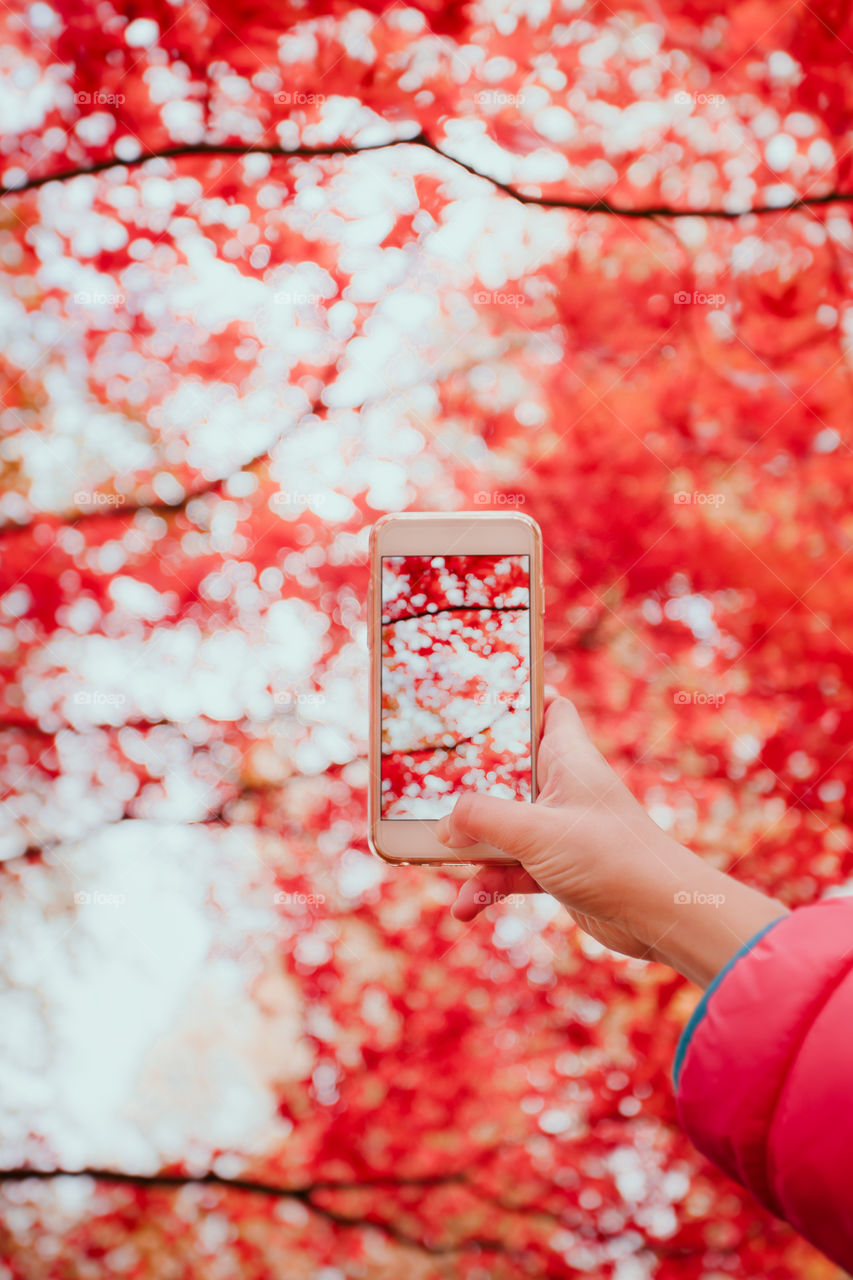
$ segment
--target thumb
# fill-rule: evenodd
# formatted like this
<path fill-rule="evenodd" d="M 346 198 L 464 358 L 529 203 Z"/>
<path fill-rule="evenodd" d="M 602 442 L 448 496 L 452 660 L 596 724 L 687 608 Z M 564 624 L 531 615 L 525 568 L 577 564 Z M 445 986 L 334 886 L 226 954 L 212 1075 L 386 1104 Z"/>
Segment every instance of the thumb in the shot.
<path fill-rule="evenodd" d="M 462 848 L 478 842 L 488 844 L 514 857 L 522 863 L 553 846 L 561 834 L 563 825 L 557 812 L 542 805 L 492 797 L 469 791 L 461 796 L 452 812 L 440 821 L 436 830 L 437 839 L 450 848 Z"/>

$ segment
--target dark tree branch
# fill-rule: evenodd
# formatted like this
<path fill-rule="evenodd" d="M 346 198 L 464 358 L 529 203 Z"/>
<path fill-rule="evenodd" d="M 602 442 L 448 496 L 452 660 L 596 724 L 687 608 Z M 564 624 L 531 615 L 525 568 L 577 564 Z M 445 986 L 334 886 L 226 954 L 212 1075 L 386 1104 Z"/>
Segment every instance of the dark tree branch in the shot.
<path fill-rule="evenodd" d="M 233 793 L 202 817 L 190 820 L 184 825 L 212 827 L 227 825 L 229 821 L 228 812 L 231 806 L 243 800 L 258 799 L 285 791 L 291 781 L 304 775 L 293 775 L 279 782 L 244 784 L 235 787 Z M 16 863 L 31 863 L 39 860 L 43 855 L 63 846 L 67 840 L 60 837 L 40 845 L 35 843 L 0 861 L 0 873 L 13 870 Z M 159 819 L 139 817 L 132 810 L 132 806 L 139 798 L 138 794 L 132 798 L 119 817 L 94 825 L 84 835 L 90 835 L 97 831 L 116 827 L 122 823 L 144 821 L 154 826 L 158 825 Z M 333 764 L 316 777 L 329 778 L 338 778 L 343 770 L 355 760 L 366 759 L 363 755 L 354 757 L 345 764 Z M 0 791 L 0 802 L 12 794 L 12 789 Z M 179 722 L 164 721 L 150 723 L 167 724 L 180 728 Z M 282 817 L 282 825 L 286 827 L 287 817 L 285 812 Z M 161 824 L 169 827 L 174 824 L 167 822 Z M 109 726 L 122 729 L 127 726 Z"/>
<path fill-rule="evenodd" d="M 186 511 L 189 504 L 195 499 L 220 496 L 224 486 L 238 475 L 251 472 L 269 459 L 270 452 L 282 437 L 278 437 L 271 448 L 246 461 L 237 471 L 187 491 L 179 501 L 172 504 L 162 501 L 145 502 L 137 500 L 98 504 L 97 501 L 90 509 L 43 513 L 23 522 L 9 522 L 0 527 L 0 538 L 30 530 L 37 522 L 47 520 L 61 527 L 76 527 L 80 524 L 100 519 L 131 518 L 141 512 L 169 518 Z"/>
<path fill-rule="evenodd" d="M 210 1172 L 197 1176 L 176 1173 L 138 1174 L 99 1168 L 84 1168 L 75 1170 L 55 1169 L 48 1170 L 24 1168 L 0 1169 L 0 1181 L 51 1180 L 60 1177 L 89 1177 L 95 1180 L 134 1185 L 170 1188 L 178 1188 L 188 1185 L 213 1185 L 255 1194 L 304 1199 L 323 1191 L 355 1191 L 372 1187 L 428 1187 L 462 1183 L 466 1181 L 464 1173 L 456 1173 L 415 1177 L 369 1177 L 346 1181 L 328 1180 L 288 1187 L 253 1179 L 229 1178 Z"/>
<path fill-rule="evenodd" d="M 465 1175 L 461 1173 L 413 1178 L 368 1178 L 350 1182 L 324 1181 L 288 1188 L 249 1179 L 228 1179 L 210 1172 L 196 1178 L 178 1174 L 139 1175 L 109 1170 L 87 1168 L 70 1171 L 61 1169 L 41 1170 L 19 1168 L 0 1171 L 0 1184 L 5 1181 L 50 1180 L 63 1177 L 89 1177 L 96 1181 L 133 1186 L 144 1189 L 180 1189 L 188 1186 L 205 1185 L 218 1187 L 224 1190 L 300 1201 L 312 1212 L 334 1225 L 349 1228 L 374 1228 L 398 1243 L 415 1248 L 431 1255 L 451 1255 L 470 1250 L 478 1250 L 513 1255 L 517 1253 L 499 1239 L 467 1238 L 460 1244 L 430 1244 L 377 1217 L 361 1215 L 346 1215 L 316 1202 L 314 1197 L 322 1192 L 358 1191 L 370 1188 L 427 1188 L 466 1183 Z"/>
<path fill-rule="evenodd" d="M 811 208 L 841 202 L 853 202 L 853 192 L 831 192 L 823 195 L 798 198 L 784 205 L 757 205 L 737 211 L 718 208 L 684 209 L 663 205 L 636 207 L 615 205 L 603 199 L 588 200 L 530 195 L 477 169 L 472 165 L 445 152 L 423 132 L 408 138 L 398 138 L 387 142 L 354 147 L 344 144 L 286 149 L 274 144 L 256 145 L 199 143 L 179 145 L 141 153 L 138 157 L 127 160 L 112 158 L 34 178 L 16 187 L 0 187 L 0 198 L 21 194 L 50 183 L 98 173 L 116 167 L 133 168 L 155 159 L 175 159 L 180 157 L 260 154 L 284 158 L 308 158 L 346 156 L 407 146 L 422 146 L 474 176 L 486 181 L 518 203 L 546 208 L 559 208 L 591 214 L 598 213 L 633 219 L 704 217 L 725 220 L 735 220 L 748 215 L 777 215 L 801 208 Z"/>
<path fill-rule="evenodd" d="M 56 514 L 41 514 L 23 523 L 8 523 L 0 528 L 0 537 L 29 529 L 39 520 L 46 519 L 74 527 L 83 522 L 99 518 L 131 517 L 140 512 L 170 517 L 185 511 L 194 499 L 220 495 L 225 485 L 239 475 L 254 472 L 264 464 L 270 461 L 273 450 L 285 438 L 282 431 L 269 446 L 240 465 L 237 471 L 210 481 L 186 492 L 184 497 L 175 503 L 134 501 L 115 504 L 108 510 L 104 509 L 78 510 Z M 319 417 L 328 410 L 319 397 L 309 407 L 292 426 L 297 427 L 312 416 Z"/>
<path fill-rule="evenodd" d="M 0 197 L 24 193 L 55 181 L 66 181 L 76 177 L 92 175 L 115 168 L 137 168 L 151 160 L 203 156 L 233 155 L 238 156 L 257 154 L 288 158 L 308 158 L 331 157 L 385 149 L 420 140 L 397 139 L 384 143 L 370 144 L 356 148 L 348 147 L 343 144 L 285 149 L 278 145 L 209 144 L 205 143 L 178 145 L 140 153 L 137 157 L 125 160 L 110 158 L 34 178 L 16 187 L 0 187 Z"/>
<path fill-rule="evenodd" d="M 42 512 L 23 522 L 10 521 L 0 527 L 0 540 L 8 535 L 28 531 L 37 521 L 48 520 L 60 526 L 76 527 L 82 523 L 97 519 L 118 519 L 131 517 L 140 512 L 150 513 L 167 518 L 183 512 L 194 499 L 220 495 L 225 485 L 240 474 L 253 473 L 271 460 L 273 452 L 285 437 L 283 431 L 267 448 L 241 464 L 236 471 L 206 482 L 189 491 L 176 503 L 157 501 L 148 502 L 137 499 L 119 504 L 110 504 L 108 509 L 75 510 L 62 512 Z M 290 425 L 290 430 L 298 431 L 312 418 L 320 418 L 332 410 L 321 398 L 331 383 L 325 383 L 323 393 Z M 397 394 L 404 393 L 421 384 L 416 381 L 408 386 L 398 387 L 374 396 L 367 397 L 352 407 L 358 413 Z M 475 366 L 477 362 L 455 367 L 450 371 L 453 376 Z M 503 345 L 503 352 L 517 344 L 511 341 Z"/>
<path fill-rule="evenodd" d="M 507 704 L 502 715 L 474 733 L 466 737 L 457 739 L 454 743 L 447 745 L 440 743 L 429 744 L 422 747 L 407 749 L 398 749 L 393 751 L 381 752 L 381 758 L 388 759 L 397 756 L 410 756 L 433 753 L 440 750 L 449 753 L 457 751 L 461 746 L 471 743 L 480 736 L 491 731 L 506 712 L 512 709 L 511 705 Z"/>
<path fill-rule="evenodd" d="M 382 626 L 391 626 L 399 622 L 427 618 L 437 617 L 444 613 L 453 612 L 514 612 L 529 611 L 529 605 L 497 606 L 485 604 L 472 604 L 468 605 L 446 606 L 433 611 L 425 610 L 419 612 L 407 614 L 397 618 L 382 621 Z"/>
<path fill-rule="evenodd" d="M 529 1252 L 522 1246 L 514 1248 L 502 1240 L 477 1237 L 466 1238 L 459 1244 L 430 1244 L 376 1216 L 347 1215 L 316 1202 L 313 1196 L 327 1192 L 361 1191 L 372 1188 L 392 1190 L 460 1185 L 488 1206 L 549 1225 L 552 1230 L 567 1226 L 562 1217 L 535 1204 L 518 1204 L 488 1193 L 472 1183 L 464 1172 L 415 1178 L 367 1178 L 357 1181 L 321 1181 L 290 1188 L 249 1179 L 228 1179 L 210 1172 L 195 1178 L 177 1174 L 139 1175 L 95 1168 L 42 1170 L 18 1168 L 0 1171 L 0 1182 L 50 1181 L 62 1177 L 87 1177 L 99 1182 L 149 1189 L 177 1190 L 188 1186 L 207 1185 L 226 1191 L 300 1201 L 311 1212 L 333 1225 L 349 1229 L 376 1229 L 397 1243 L 438 1257 L 476 1250 L 517 1259 Z M 691 1248 L 644 1239 L 642 1249 L 657 1256 L 682 1259 L 694 1255 Z M 591 1220 L 584 1224 L 582 1235 L 590 1243 L 606 1243 L 613 1238 L 612 1234 L 602 1231 Z M 564 1269 L 555 1271 L 547 1266 L 536 1273 L 544 1280 L 563 1280 Z M 737 1246 L 719 1252 L 730 1254 Z"/>

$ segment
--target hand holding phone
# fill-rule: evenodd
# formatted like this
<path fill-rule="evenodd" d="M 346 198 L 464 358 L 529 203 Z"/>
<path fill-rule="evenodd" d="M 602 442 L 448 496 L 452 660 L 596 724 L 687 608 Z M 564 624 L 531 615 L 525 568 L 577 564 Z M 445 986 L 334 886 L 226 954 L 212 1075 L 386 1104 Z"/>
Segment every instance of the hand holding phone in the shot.
<path fill-rule="evenodd" d="M 532 807 L 467 791 L 439 826 L 438 837 L 463 855 L 466 845 L 491 840 L 517 859 L 516 865 L 483 867 L 461 887 L 452 914 L 468 922 L 493 902 L 511 895 L 546 891 L 563 904 L 580 928 L 607 947 L 633 957 L 664 962 L 701 986 L 706 986 L 742 945 L 788 909 L 781 903 L 732 878 L 686 848 L 657 825 L 593 745 L 572 702 L 556 697 L 547 706 L 538 760 L 540 792 Z"/>
<path fill-rule="evenodd" d="M 377 854 L 393 862 L 514 862 L 505 852 L 486 844 L 470 846 L 460 858 L 436 839 L 435 826 L 463 792 L 472 790 L 499 798 L 532 802 L 537 794 L 536 755 L 542 717 L 542 593 L 541 536 L 534 521 L 516 513 L 411 513 L 383 518 L 372 530 L 369 614 L 371 658 L 370 803 L 370 843 Z"/>

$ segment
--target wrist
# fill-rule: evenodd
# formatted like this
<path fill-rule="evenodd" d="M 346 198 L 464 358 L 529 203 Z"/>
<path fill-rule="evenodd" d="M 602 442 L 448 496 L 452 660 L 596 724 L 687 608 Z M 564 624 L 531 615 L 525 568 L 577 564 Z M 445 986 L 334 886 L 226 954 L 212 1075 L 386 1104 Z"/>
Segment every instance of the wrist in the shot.
<path fill-rule="evenodd" d="M 652 958 L 662 961 L 701 987 L 706 987 L 727 963 L 764 927 L 789 912 L 784 905 L 713 867 L 681 845 L 665 850 L 663 875 L 657 889 L 654 904 L 647 916 L 643 935 L 649 946 Z"/>

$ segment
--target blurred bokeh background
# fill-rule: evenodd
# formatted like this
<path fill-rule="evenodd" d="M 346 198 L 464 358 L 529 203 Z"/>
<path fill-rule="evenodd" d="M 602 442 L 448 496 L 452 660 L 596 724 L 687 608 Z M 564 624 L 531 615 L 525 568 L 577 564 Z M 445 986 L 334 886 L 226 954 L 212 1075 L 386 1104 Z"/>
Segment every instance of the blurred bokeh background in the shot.
<path fill-rule="evenodd" d="M 851 354 L 851 18 L 837 3 L 515 0 L 411 3 L 16 0 L 0 9 L 0 370 L 2 754 L 0 904 L 0 1277 L 15 1277 L 401 1278 L 834 1276 L 838 1273 L 696 1154 L 677 1129 L 669 1077 L 674 1046 L 698 992 L 663 968 L 604 952 L 546 900 L 494 907 L 469 927 L 448 916 L 458 873 L 385 868 L 365 842 L 367 526 L 387 510 L 521 507 L 541 523 L 545 542 L 547 681 L 576 700 L 598 742 L 659 823 L 718 864 L 796 905 L 842 889 L 849 878 L 853 721 Z"/>

